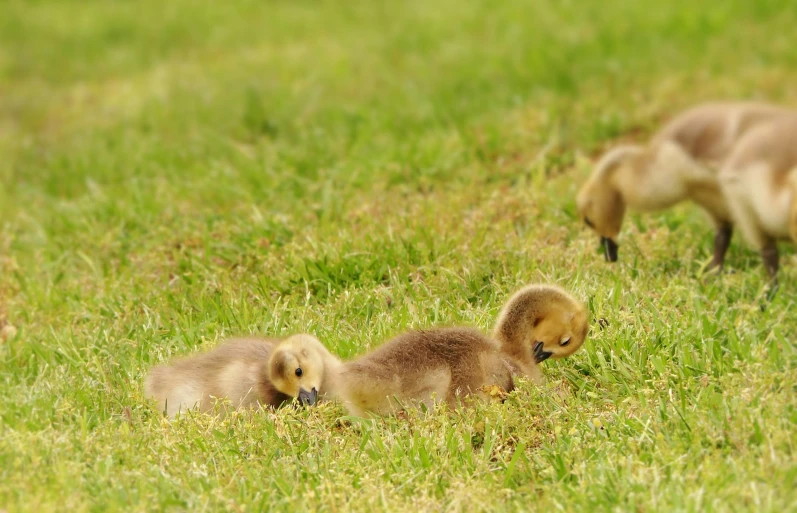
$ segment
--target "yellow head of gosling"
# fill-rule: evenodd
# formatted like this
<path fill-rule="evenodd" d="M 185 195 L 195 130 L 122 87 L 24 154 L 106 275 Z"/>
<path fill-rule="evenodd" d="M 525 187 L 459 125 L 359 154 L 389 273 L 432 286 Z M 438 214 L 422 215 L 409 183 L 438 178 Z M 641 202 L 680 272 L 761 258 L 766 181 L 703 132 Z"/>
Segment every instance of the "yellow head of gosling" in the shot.
<path fill-rule="evenodd" d="M 583 344 L 586 337 L 587 316 L 584 310 L 573 310 L 560 305 L 555 305 L 546 317 L 539 321 L 533 331 L 534 335 L 532 346 L 535 361 L 539 363 L 549 358 L 558 359 L 569 356 L 578 350 Z"/>
<path fill-rule="evenodd" d="M 311 335 L 300 334 L 287 337 L 275 347 L 269 359 L 268 367 L 271 380 L 276 389 L 283 393 L 299 399 L 304 405 L 313 405 L 317 400 L 319 392 L 323 392 L 322 385 L 324 379 L 326 358 L 329 353 L 320 341 Z"/>
<path fill-rule="evenodd" d="M 619 190 L 614 182 L 615 173 L 625 166 L 632 165 L 632 157 L 640 153 L 642 148 L 632 146 L 622 146 L 614 149 L 605 154 L 598 162 L 591 176 L 581 188 L 576 199 L 579 218 L 600 236 L 600 243 L 605 253 L 606 261 L 615 262 L 618 257 L 618 246 L 617 241 L 625 212 L 626 204 Z"/>
<path fill-rule="evenodd" d="M 503 350 L 523 361 L 528 354 L 537 364 L 549 358 L 558 359 L 566 357 L 577 351 L 584 343 L 588 330 L 588 315 L 585 306 L 559 287 L 548 285 L 531 285 L 520 290 L 511 297 L 499 315 L 494 334 L 501 343 Z"/>

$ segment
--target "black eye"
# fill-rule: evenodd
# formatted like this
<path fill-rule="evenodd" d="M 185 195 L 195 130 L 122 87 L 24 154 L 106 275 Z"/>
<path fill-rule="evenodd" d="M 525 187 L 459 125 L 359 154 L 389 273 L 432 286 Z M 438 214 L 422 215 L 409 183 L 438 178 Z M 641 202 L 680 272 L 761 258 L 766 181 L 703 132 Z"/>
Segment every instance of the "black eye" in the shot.
<path fill-rule="evenodd" d="M 588 219 L 590 218 L 585 217 L 584 220 L 585 224 L 589 227 L 594 229 L 595 228 L 593 223 Z"/>
<path fill-rule="evenodd" d="M 301 377 L 303 374 L 303 370 L 301 368 L 297 368 L 295 371 L 295 375 L 298 377 Z"/>
<path fill-rule="evenodd" d="M 571 341 L 571 337 L 567 337 L 566 339 L 560 341 L 559 345 L 563 347 L 569 345 L 570 341 Z"/>

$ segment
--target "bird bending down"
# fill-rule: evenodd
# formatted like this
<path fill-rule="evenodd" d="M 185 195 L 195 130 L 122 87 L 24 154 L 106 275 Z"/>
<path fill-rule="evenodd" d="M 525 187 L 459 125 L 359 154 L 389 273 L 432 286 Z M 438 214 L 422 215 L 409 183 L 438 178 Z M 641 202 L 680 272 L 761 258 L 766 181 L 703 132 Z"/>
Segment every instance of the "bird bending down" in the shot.
<path fill-rule="evenodd" d="M 708 213 L 715 227 L 714 248 L 710 268 L 721 268 L 732 236 L 733 219 L 718 181 L 718 171 L 740 140 L 756 127 L 794 111 L 778 106 L 760 103 L 704 103 L 684 112 L 665 125 L 646 146 L 632 145 L 616 147 L 602 156 L 596 165 L 592 174 L 579 191 L 576 201 L 580 219 L 599 235 L 607 261 L 614 262 L 618 257 L 618 238 L 626 208 L 640 211 L 660 211 L 688 199 L 700 206 Z"/>

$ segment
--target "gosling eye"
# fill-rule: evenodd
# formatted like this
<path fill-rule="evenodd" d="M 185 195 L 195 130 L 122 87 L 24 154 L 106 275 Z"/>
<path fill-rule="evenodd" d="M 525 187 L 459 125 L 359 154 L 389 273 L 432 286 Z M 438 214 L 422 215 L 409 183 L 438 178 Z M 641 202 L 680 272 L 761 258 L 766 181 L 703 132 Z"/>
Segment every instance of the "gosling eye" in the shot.
<path fill-rule="evenodd" d="M 296 368 L 295 373 L 295 374 L 297 377 L 301 377 L 303 374 L 303 370 L 300 368 Z"/>
<path fill-rule="evenodd" d="M 596 227 L 594 225 L 588 217 L 585 217 L 584 220 L 585 224 L 589 227 L 593 229 Z"/>
<path fill-rule="evenodd" d="M 559 344 L 562 347 L 568 346 L 571 340 L 571 337 L 567 337 L 563 339 L 562 339 Z"/>

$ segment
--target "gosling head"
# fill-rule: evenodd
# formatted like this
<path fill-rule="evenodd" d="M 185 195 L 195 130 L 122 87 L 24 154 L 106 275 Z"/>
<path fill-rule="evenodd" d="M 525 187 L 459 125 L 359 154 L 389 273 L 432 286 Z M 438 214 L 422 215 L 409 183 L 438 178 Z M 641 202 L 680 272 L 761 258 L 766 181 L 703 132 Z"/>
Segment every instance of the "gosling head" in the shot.
<path fill-rule="evenodd" d="M 299 399 L 303 405 L 315 405 L 324 378 L 325 362 L 325 356 L 328 352 L 321 342 L 313 336 L 305 334 L 300 334 L 288 337 L 279 343 L 274 349 L 269 359 L 268 366 L 270 378 L 275 388 L 283 393 Z"/>
<path fill-rule="evenodd" d="M 600 243 L 607 261 L 614 262 L 618 259 L 618 246 L 617 242 L 625 211 L 625 202 L 614 182 L 615 173 L 626 165 L 630 165 L 630 157 L 639 153 L 641 149 L 631 146 L 625 146 L 616 148 L 605 154 L 598 162 L 591 176 L 579 191 L 576 201 L 579 218 L 600 236 Z"/>
<path fill-rule="evenodd" d="M 536 363 L 540 363 L 548 359 L 559 359 L 569 356 L 578 350 L 584 343 L 588 328 L 586 311 L 582 309 L 562 308 L 558 306 L 550 311 L 546 316 L 539 319 L 532 331 L 532 353 Z"/>
<path fill-rule="evenodd" d="M 562 289 L 549 285 L 532 285 L 524 288 L 513 295 L 504 307 L 496 324 L 494 335 L 501 343 L 504 350 L 516 356 L 530 355 L 538 363 L 550 358 L 557 359 L 571 355 L 583 345 L 588 331 L 588 318 L 585 306 Z"/>

